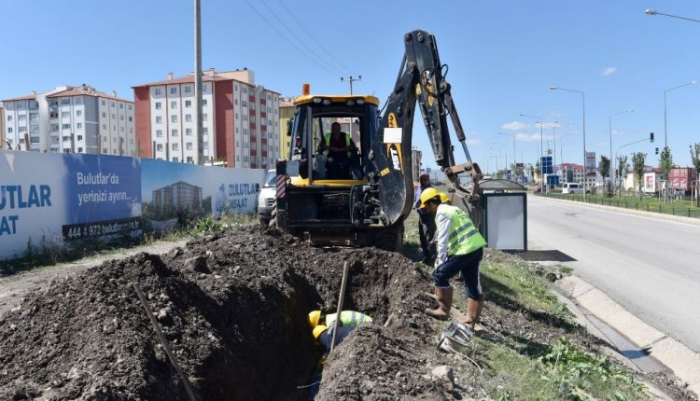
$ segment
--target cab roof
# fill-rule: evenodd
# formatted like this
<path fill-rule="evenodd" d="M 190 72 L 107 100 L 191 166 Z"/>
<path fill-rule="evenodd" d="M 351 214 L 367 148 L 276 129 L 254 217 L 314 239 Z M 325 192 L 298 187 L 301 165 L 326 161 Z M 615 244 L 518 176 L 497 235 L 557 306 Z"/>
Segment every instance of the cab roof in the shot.
<path fill-rule="evenodd" d="M 313 103 L 313 98 L 328 99 L 334 102 L 339 102 L 344 103 L 350 100 L 362 100 L 366 103 L 372 104 L 378 107 L 380 103 L 378 98 L 374 96 L 368 95 L 325 95 L 318 94 L 314 95 L 303 95 L 296 98 L 294 102 L 295 106 L 304 104 Z"/>

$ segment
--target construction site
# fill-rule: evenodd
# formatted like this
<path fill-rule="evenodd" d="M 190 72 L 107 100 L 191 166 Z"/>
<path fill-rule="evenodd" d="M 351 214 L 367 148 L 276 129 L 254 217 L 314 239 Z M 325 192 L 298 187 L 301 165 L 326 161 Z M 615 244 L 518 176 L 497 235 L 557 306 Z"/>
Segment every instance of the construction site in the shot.
<path fill-rule="evenodd" d="M 422 311 L 435 302 L 424 294 L 433 288 L 428 271 L 404 255 L 371 248 L 315 248 L 276 230 L 251 225 L 194 238 L 183 247 L 176 247 L 162 255 L 144 253 L 105 262 L 78 275 L 54 280 L 44 290 L 31 292 L 19 306 L 1 316 L 0 325 L 0 400 L 306 400 L 310 386 L 318 386 L 317 400 L 428 400 L 489 399 L 487 388 L 508 383 L 508 377 L 492 375 L 475 345 L 465 358 L 435 346 L 447 323 L 430 318 Z M 508 299 L 490 295 L 484 313 L 488 323 L 487 335 L 477 341 L 515 341 L 514 351 L 525 353 L 563 339 L 584 349 L 598 352 L 611 347 L 569 321 L 536 313 Z M 343 308 L 372 315 L 375 323 L 359 326 L 324 360 L 321 383 L 315 377 L 323 352 L 313 338 L 306 315 L 312 310 L 335 311 L 341 290 L 341 278 L 345 264 L 348 272 Z M 662 373 L 643 377 L 661 387 L 673 399 L 690 400 L 695 399 Z M 505 257 L 497 250 L 486 259 Z"/>

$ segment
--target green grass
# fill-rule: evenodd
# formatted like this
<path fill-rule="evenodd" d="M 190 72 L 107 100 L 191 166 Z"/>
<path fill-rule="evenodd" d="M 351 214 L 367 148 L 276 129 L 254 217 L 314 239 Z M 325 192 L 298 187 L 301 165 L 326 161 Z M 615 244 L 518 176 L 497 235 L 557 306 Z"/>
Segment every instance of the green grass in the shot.
<path fill-rule="evenodd" d="M 114 240 L 108 243 L 93 239 L 72 243 L 63 247 L 43 237 L 38 241 L 29 240 L 23 253 L 12 259 L 0 261 L 0 275 L 5 276 L 35 269 L 40 267 L 51 266 L 61 263 L 69 262 L 93 256 L 107 255 L 138 246 L 150 245 L 160 241 L 173 241 L 200 235 L 207 235 L 227 228 L 253 224 L 258 224 L 258 219 L 256 215 L 231 214 L 225 216 L 219 220 L 215 220 L 209 217 L 189 221 L 182 230 L 172 231 L 162 235 L 155 235 L 151 233 L 144 233 L 141 237 L 133 238 L 126 236 Z"/>
<path fill-rule="evenodd" d="M 644 197 L 625 195 L 621 196 L 607 197 L 603 195 L 586 194 L 586 203 L 591 203 L 623 208 L 630 209 L 689 217 L 700 218 L 700 210 L 695 203 L 689 200 L 675 200 L 668 202 L 657 197 Z M 551 193 L 544 195 L 537 195 L 554 198 L 574 201 L 583 202 L 583 195 L 562 194 L 558 193 Z"/>

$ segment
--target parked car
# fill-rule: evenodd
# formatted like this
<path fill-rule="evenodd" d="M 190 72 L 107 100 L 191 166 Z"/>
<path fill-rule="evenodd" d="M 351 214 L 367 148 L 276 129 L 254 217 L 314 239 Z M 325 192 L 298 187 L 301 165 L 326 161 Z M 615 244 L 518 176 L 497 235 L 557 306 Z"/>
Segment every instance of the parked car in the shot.
<path fill-rule="evenodd" d="M 274 206 L 276 191 L 276 169 L 272 169 L 267 171 L 263 187 L 258 195 L 257 213 L 261 224 L 267 226 L 270 221 L 272 210 Z"/>

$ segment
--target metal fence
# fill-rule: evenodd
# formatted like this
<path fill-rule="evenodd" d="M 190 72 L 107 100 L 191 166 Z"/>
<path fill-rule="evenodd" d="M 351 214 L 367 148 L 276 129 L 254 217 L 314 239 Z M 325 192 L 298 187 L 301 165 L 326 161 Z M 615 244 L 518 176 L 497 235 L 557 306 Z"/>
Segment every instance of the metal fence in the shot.
<path fill-rule="evenodd" d="M 700 208 L 693 205 L 687 200 L 672 202 L 659 201 L 658 198 L 646 197 L 641 200 L 631 197 L 613 198 L 588 194 L 586 198 L 585 202 L 591 204 L 597 204 L 635 210 L 695 218 L 700 218 Z M 538 192 L 537 196 L 541 196 L 553 198 L 580 202 L 584 202 L 583 195 L 563 194 L 558 193 L 540 194 Z"/>

